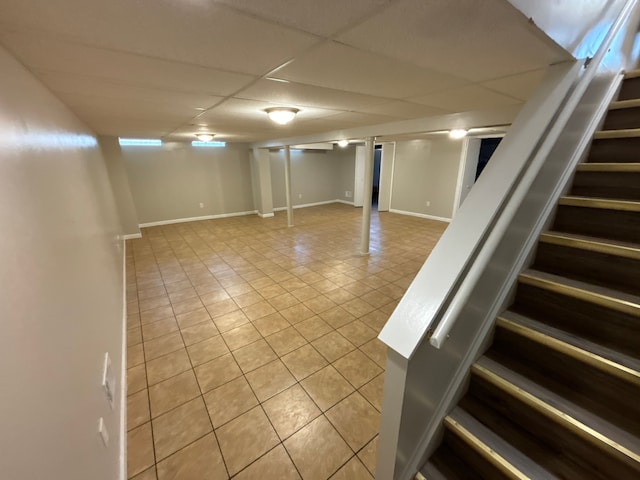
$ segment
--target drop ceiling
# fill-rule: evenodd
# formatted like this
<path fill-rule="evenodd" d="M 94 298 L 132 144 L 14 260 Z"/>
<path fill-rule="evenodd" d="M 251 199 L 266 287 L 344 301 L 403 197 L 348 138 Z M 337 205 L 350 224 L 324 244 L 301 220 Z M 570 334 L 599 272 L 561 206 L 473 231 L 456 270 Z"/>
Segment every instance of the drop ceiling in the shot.
<path fill-rule="evenodd" d="M 505 0 L 60 0 L 45 2 L 38 0 L 0 0 L 0 42 L 98 134 L 188 140 L 200 129 L 217 133 L 216 139 L 234 142 L 253 142 L 447 114 L 521 105 L 536 87 L 547 65 L 570 58 L 569 54 L 544 36 Z M 269 121 L 263 109 L 275 106 L 295 106 L 301 111 L 290 125 L 278 126 Z"/>

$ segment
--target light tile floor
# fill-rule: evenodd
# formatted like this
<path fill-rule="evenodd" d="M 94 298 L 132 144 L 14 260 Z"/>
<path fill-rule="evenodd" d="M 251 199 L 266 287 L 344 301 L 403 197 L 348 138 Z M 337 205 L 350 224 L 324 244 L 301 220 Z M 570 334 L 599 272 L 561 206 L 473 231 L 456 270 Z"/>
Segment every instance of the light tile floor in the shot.
<path fill-rule="evenodd" d="M 373 211 L 370 256 L 358 256 L 361 210 L 346 205 L 338 204 L 295 210 L 295 227 L 287 229 L 285 212 L 268 219 L 248 216 L 143 229 L 143 238 L 127 242 L 128 353 L 128 476 L 136 480 L 255 479 L 371 479 L 374 472 L 386 353 L 377 335 L 445 228 L 445 223 Z"/>

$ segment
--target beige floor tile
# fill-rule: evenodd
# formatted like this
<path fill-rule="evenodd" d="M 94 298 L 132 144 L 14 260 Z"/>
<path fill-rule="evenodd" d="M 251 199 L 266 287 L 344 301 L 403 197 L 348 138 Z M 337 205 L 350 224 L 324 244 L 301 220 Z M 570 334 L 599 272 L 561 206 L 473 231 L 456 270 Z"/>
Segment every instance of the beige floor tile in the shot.
<path fill-rule="evenodd" d="M 242 372 L 231 354 L 226 354 L 194 368 L 201 391 L 205 393 L 217 387 L 242 375 Z"/>
<path fill-rule="evenodd" d="M 186 349 L 183 348 L 148 362 L 147 363 L 147 373 L 149 385 L 153 385 L 174 376 L 187 370 L 191 369 L 191 364 Z"/>
<path fill-rule="evenodd" d="M 290 291 L 293 296 L 301 302 L 305 302 L 310 300 L 320 295 L 320 293 L 311 286 L 305 285 L 304 287 L 300 288 Z"/>
<path fill-rule="evenodd" d="M 336 474 L 331 477 L 331 480 L 373 480 L 373 478 L 361 461 L 357 457 L 353 457 L 350 461 L 339 470 Z"/>
<path fill-rule="evenodd" d="M 262 402 L 281 392 L 295 383 L 295 379 L 280 360 L 276 360 L 246 374 L 246 377 L 257 397 Z"/>
<path fill-rule="evenodd" d="M 268 300 L 270 304 L 279 311 L 283 310 L 299 303 L 299 300 L 289 293 L 288 292 L 277 296 L 269 298 Z"/>
<path fill-rule="evenodd" d="M 167 291 L 166 291 L 164 286 L 157 286 L 149 288 L 143 289 L 138 290 L 138 298 L 141 300 L 163 295 L 166 295 Z"/>
<path fill-rule="evenodd" d="M 142 344 L 141 344 L 130 347 L 127 347 L 127 367 L 130 368 L 144 363 L 144 352 Z"/>
<path fill-rule="evenodd" d="M 206 308 L 209 313 L 214 320 L 219 317 L 235 311 L 239 310 L 239 306 L 235 302 L 233 299 L 230 298 L 225 300 L 218 302 L 214 304 L 207 305 Z"/>
<path fill-rule="evenodd" d="M 147 361 L 149 361 L 164 355 L 180 349 L 184 347 L 184 345 L 181 334 L 178 331 L 164 336 L 156 338 L 147 342 L 144 342 L 145 357 Z"/>
<path fill-rule="evenodd" d="M 359 388 L 371 380 L 383 371 L 379 366 L 359 350 L 354 350 L 334 362 L 333 365 L 355 388 Z"/>
<path fill-rule="evenodd" d="M 281 358 L 283 362 L 298 381 L 303 379 L 327 365 L 327 361 L 310 345 L 308 344 L 287 354 Z"/>
<path fill-rule="evenodd" d="M 265 300 L 263 300 L 249 306 L 243 308 L 244 312 L 249 319 L 249 320 L 253 321 L 271 314 L 276 313 L 274 307 Z"/>
<path fill-rule="evenodd" d="M 340 306 L 336 306 L 326 311 L 321 313 L 319 316 L 335 329 L 339 328 L 350 323 L 355 320 L 355 317 Z"/>
<path fill-rule="evenodd" d="M 296 466 L 304 479 L 326 479 L 340 468 L 353 454 L 351 450 L 338 433 L 324 416 L 320 416 L 285 441 L 284 445 Z"/>
<path fill-rule="evenodd" d="M 244 308 L 264 300 L 264 298 L 255 291 L 251 291 L 232 296 L 235 302 L 240 308 Z"/>
<path fill-rule="evenodd" d="M 216 290 L 200 295 L 200 299 L 205 306 L 213 305 L 223 301 L 230 299 L 229 295 L 224 289 L 220 288 L 221 289 Z"/>
<path fill-rule="evenodd" d="M 343 304 L 342 307 L 357 318 L 369 313 L 376 308 L 363 300 L 358 298 L 355 298 Z"/>
<path fill-rule="evenodd" d="M 219 428 L 216 432 L 224 459 L 231 475 L 235 474 L 274 447 L 280 442 L 277 435 L 260 406 L 255 408 Z"/>
<path fill-rule="evenodd" d="M 154 418 L 165 413 L 170 410 L 195 398 L 200 395 L 200 390 L 193 370 L 187 370 L 187 371 L 150 387 L 149 388 L 149 397 L 152 417 Z"/>
<path fill-rule="evenodd" d="M 363 396 L 356 392 L 351 395 L 340 402 L 325 413 L 327 417 L 353 450 L 358 451 L 377 435 L 379 430 L 380 414 Z"/>
<path fill-rule="evenodd" d="M 130 395 L 140 391 L 147 388 L 147 380 L 145 366 L 146 365 L 143 364 L 127 369 L 127 394 Z"/>
<path fill-rule="evenodd" d="M 196 480 L 213 479 L 219 480 L 229 479 L 219 447 L 214 435 L 211 433 L 182 449 L 160 462 L 157 467 L 158 480 Z"/>
<path fill-rule="evenodd" d="M 188 313 L 199 309 L 204 306 L 199 297 L 194 297 L 177 303 L 171 304 L 175 315 L 180 315 Z"/>
<path fill-rule="evenodd" d="M 283 446 L 279 445 L 264 455 L 248 467 L 235 476 L 233 480 L 253 480 L 257 479 L 264 480 L 297 480 L 301 479 L 296 469 Z"/>
<path fill-rule="evenodd" d="M 161 460 L 203 436 L 212 431 L 212 426 L 202 397 L 199 397 L 170 411 L 163 415 L 152 420 L 153 430 L 153 437 L 157 462 Z"/>
<path fill-rule="evenodd" d="M 382 368 L 386 368 L 386 363 L 387 349 L 386 345 L 376 338 L 375 338 L 360 346 L 360 350 L 362 351 L 378 365 Z"/>
<path fill-rule="evenodd" d="M 221 315 L 214 318 L 214 322 L 220 332 L 226 332 L 228 331 L 249 323 L 249 320 L 245 313 L 241 310 L 237 309 L 235 310 Z"/>
<path fill-rule="evenodd" d="M 288 320 L 292 325 L 299 323 L 315 315 L 314 312 L 307 307 L 303 303 L 299 303 L 280 311 L 284 318 Z"/>
<path fill-rule="evenodd" d="M 168 295 L 162 295 L 151 298 L 139 300 L 139 307 L 141 313 L 161 307 L 165 306 L 170 305 L 170 301 Z"/>
<path fill-rule="evenodd" d="M 199 324 L 200 323 L 211 320 L 211 317 L 208 312 L 206 308 L 202 307 L 184 314 L 177 315 L 176 318 L 180 328 L 182 329 Z"/>
<path fill-rule="evenodd" d="M 272 284 L 267 286 L 258 288 L 258 292 L 262 297 L 266 299 L 270 299 L 287 293 L 285 289 L 280 286 L 276 284 Z"/>
<path fill-rule="evenodd" d="M 244 373 L 246 373 L 256 369 L 276 359 L 277 356 L 269 345 L 263 338 L 257 341 L 234 351 L 233 354 L 238 364 Z"/>
<path fill-rule="evenodd" d="M 154 465 L 154 448 L 150 423 L 146 423 L 128 432 L 127 437 L 127 475 L 130 478 L 146 470 Z"/>
<path fill-rule="evenodd" d="M 356 320 L 338 329 L 338 332 L 342 334 L 345 338 L 358 347 L 369 341 L 377 336 L 375 331 L 368 327 L 359 320 Z"/>
<path fill-rule="evenodd" d="M 298 332 L 294 327 L 289 327 L 267 337 L 266 340 L 278 355 L 282 356 L 306 344 L 307 342 Z"/>
<path fill-rule="evenodd" d="M 211 391 L 204 395 L 205 402 L 214 427 L 217 428 L 236 417 L 246 412 L 258 404 L 258 401 L 245 378 L 239 377 Z"/>
<path fill-rule="evenodd" d="M 342 288 L 358 297 L 364 296 L 364 295 L 373 291 L 373 287 L 365 284 L 361 281 L 358 280 L 354 282 L 344 286 Z"/>
<path fill-rule="evenodd" d="M 280 438 L 283 440 L 291 435 L 317 417 L 322 413 L 303 389 L 299 385 L 295 385 L 266 401 L 263 405 L 264 409 Z"/>
<path fill-rule="evenodd" d="M 306 340 L 310 342 L 326 334 L 334 329 L 318 316 L 315 316 L 294 325 L 294 327 Z"/>
<path fill-rule="evenodd" d="M 327 298 L 328 298 L 337 304 L 342 305 L 347 302 L 357 297 L 352 293 L 342 288 L 337 288 L 326 293 Z"/>
<path fill-rule="evenodd" d="M 181 280 L 183 281 L 174 282 L 166 284 L 165 285 L 164 287 L 168 293 L 171 293 L 190 288 L 192 285 L 190 281 L 188 280 Z"/>
<path fill-rule="evenodd" d="M 149 401 L 148 393 L 147 389 L 144 389 L 127 397 L 127 431 L 137 427 L 150 420 Z"/>
<path fill-rule="evenodd" d="M 192 287 L 174 292 L 168 294 L 171 304 L 175 304 L 189 300 L 189 299 L 198 297 L 196 290 Z"/>
<path fill-rule="evenodd" d="M 368 443 L 359 453 L 358 451 L 358 457 L 373 476 L 375 472 L 377 460 L 377 448 L 378 440 L 379 436 L 376 436 L 373 440 Z"/>
<path fill-rule="evenodd" d="M 135 326 L 137 327 L 127 329 L 127 347 L 132 347 L 141 343 L 142 343 L 142 331 L 140 326 Z"/>
<path fill-rule="evenodd" d="M 187 346 L 206 340 L 219 334 L 218 330 L 212 321 L 205 321 L 205 322 L 189 327 L 180 330 L 184 341 Z"/>
<path fill-rule="evenodd" d="M 333 362 L 339 358 L 354 350 L 357 348 L 336 331 L 333 331 L 313 341 L 312 344 L 317 351 L 329 362 Z"/>
<path fill-rule="evenodd" d="M 152 323 L 146 324 L 142 326 L 142 334 L 145 341 L 148 341 L 174 332 L 178 330 L 178 325 L 174 318 L 173 317 L 157 321 Z"/>
<path fill-rule="evenodd" d="M 132 480 L 157 480 L 156 471 L 155 467 L 152 467 L 148 469 L 132 478 Z"/>
<path fill-rule="evenodd" d="M 224 340 L 231 351 L 233 351 L 252 343 L 262 338 L 259 333 L 251 323 L 250 323 L 222 333 Z"/>
<path fill-rule="evenodd" d="M 379 412 L 382 408 L 383 391 L 384 383 L 384 373 L 382 373 L 376 377 L 372 380 L 360 388 L 359 391 Z"/>
<path fill-rule="evenodd" d="M 324 412 L 353 392 L 354 388 L 345 380 L 333 366 L 329 365 L 300 382 L 302 386 L 320 408 Z"/>
<path fill-rule="evenodd" d="M 195 344 L 188 346 L 187 349 L 189 356 L 193 365 L 197 366 L 219 357 L 229 352 L 228 348 L 221 335 L 216 335 L 216 336 Z"/>
<path fill-rule="evenodd" d="M 280 314 L 276 312 L 261 318 L 253 322 L 253 324 L 263 337 L 265 337 L 289 327 L 290 325 L 288 321 Z"/>
<path fill-rule="evenodd" d="M 319 314 L 326 311 L 331 309 L 337 306 L 334 302 L 327 297 L 323 295 L 319 295 L 303 303 L 315 313 Z"/>

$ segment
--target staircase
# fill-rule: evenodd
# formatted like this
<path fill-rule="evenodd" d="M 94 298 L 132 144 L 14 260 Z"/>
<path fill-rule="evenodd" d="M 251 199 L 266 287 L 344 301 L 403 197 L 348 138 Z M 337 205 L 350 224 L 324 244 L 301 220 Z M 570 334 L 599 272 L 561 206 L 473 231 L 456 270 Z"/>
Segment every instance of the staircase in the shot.
<path fill-rule="evenodd" d="M 467 393 L 444 420 L 444 440 L 417 476 L 428 480 L 457 479 L 640 479 L 640 71 L 627 73 L 618 100 L 611 105 L 602 130 L 595 135 L 587 161 L 578 166 L 571 189 L 560 200 L 551 230 L 541 235 L 532 267 L 519 275 L 515 302 L 497 319 L 492 346 L 472 365 Z"/>

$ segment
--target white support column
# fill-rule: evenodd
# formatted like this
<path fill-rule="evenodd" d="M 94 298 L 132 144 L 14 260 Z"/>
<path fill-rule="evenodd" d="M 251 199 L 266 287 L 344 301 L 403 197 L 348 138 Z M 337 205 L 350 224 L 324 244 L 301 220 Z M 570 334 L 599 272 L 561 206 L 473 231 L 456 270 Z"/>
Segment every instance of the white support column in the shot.
<path fill-rule="evenodd" d="M 291 189 L 291 169 L 290 152 L 290 148 L 287 144 L 285 147 L 285 181 L 286 201 L 287 209 L 288 227 L 294 227 L 292 200 Z"/>
<path fill-rule="evenodd" d="M 253 189 L 255 205 L 259 215 L 263 218 L 269 218 L 274 216 L 273 210 L 272 187 L 271 183 L 270 160 L 270 154 L 268 149 L 258 148 L 254 148 L 252 153 L 251 164 Z"/>
<path fill-rule="evenodd" d="M 370 231 L 371 210 L 372 198 L 373 176 L 374 148 L 374 137 L 367 137 L 365 144 L 364 181 L 363 196 L 362 230 L 361 233 L 361 244 L 360 253 L 363 255 L 369 255 Z"/>

